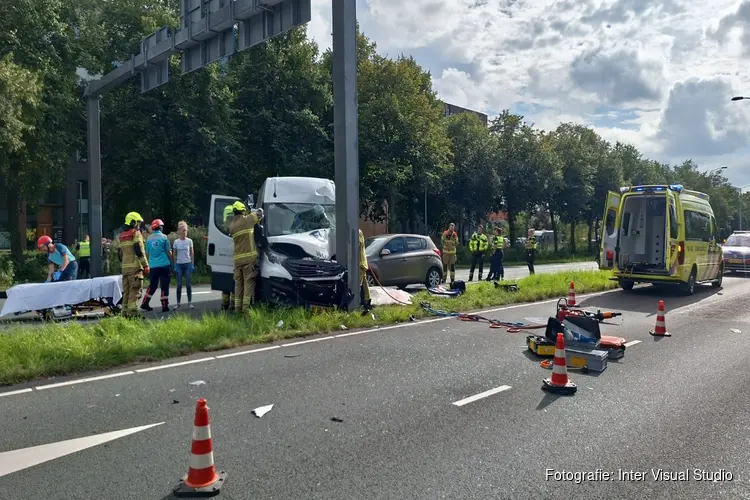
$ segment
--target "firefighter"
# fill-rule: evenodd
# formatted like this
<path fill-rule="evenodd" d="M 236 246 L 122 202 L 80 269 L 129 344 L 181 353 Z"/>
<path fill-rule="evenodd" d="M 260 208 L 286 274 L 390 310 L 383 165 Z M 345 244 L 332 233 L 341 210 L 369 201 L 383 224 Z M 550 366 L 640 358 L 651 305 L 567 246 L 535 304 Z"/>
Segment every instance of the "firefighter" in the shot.
<path fill-rule="evenodd" d="M 229 234 L 229 226 L 233 218 L 233 206 L 230 204 L 224 208 L 223 215 L 223 220 L 224 230 Z M 232 296 L 231 292 L 222 292 L 221 297 L 221 311 L 229 311 L 233 309 L 232 300 L 231 301 Z"/>
<path fill-rule="evenodd" d="M 144 273 L 148 274 L 150 270 L 146 256 L 144 241 L 142 231 L 143 218 L 136 212 L 129 212 L 125 218 L 125 229 L 120 235 L 119 255 L 122 265 L 123 294 L 122 299 L 122 312 L 124 317 L 139 317 L 138 310 L 138 296 L 142 287 Z"/>
<path fill-rule="evenodd" d="M 477 226 L 477 230 L 471 237 L 469 244 L 469 250 L 471 254 L 471 266 L 468 281 L 473 281 L 473 277 L 475 269 L 478 263 L 479 271 L 479 281 L 482 281 L 483 271 L 483 262 L 484 254 L 487 250 L 489 246 L 489 242 L 486 234 L 484 234 L 484 228 L 481 224 Z"/>
<path fill-rule="evenodd" d="M 499 226 L 494 228 L 494 236 L 492 240 L 492 252 L 490 273 L 487 278 L 487 281 L 498 280 L 504 280 L 504 268 L 503 264 L 505 244 L 505 240 L 502 234 L 501 228 Z"/>
<path fill-rule="evenodd" d="M 248 214 L 245 205 L 238 201 L 232 205 L 234 218 L 229 228 L 234 244 L 234 249 L 235 313 L 243 312 L 243 306 L 248 307 L 255 302 L 255 282 L 258 272 L 257 259 L 258 255 L 255 242 L 254 231 L 255 225 L 261 220 L 263 213 L 262 208 Z"/>
<path fill-rule="evenodd" d="M 458 236 L 455 230 L 455 223 L 450 223 L 449 228 L 441 234 L 443 270 L 443 274 L 442 283 L 445 283 L 449 272 L 451 282 L 455 282 L 455 275 L 456 253 L 458 242 Z"/>
<path fill-rule="evenodd" d="M 365 238 L 363 232 L 359 228 L 359 255 L 360 277 L 361 300 L 364 314 L 370 311 L 372 307 L 371 303 L 371 299 L 368 282 L 367 281 L 367 272 L 369 268 L 366 255 L 365 246 Z"/>
<path fill-rule="evenodd" d="M 526 251 L 526 255 L 527 265 L 531 276 L 535 274 L 534 264 L 535 256 L 537 248 L 537 244 L 535 236 L 535 231 L 533 228 L 528 230 L 528 236 L 527 241 L 525 247 Z"/>

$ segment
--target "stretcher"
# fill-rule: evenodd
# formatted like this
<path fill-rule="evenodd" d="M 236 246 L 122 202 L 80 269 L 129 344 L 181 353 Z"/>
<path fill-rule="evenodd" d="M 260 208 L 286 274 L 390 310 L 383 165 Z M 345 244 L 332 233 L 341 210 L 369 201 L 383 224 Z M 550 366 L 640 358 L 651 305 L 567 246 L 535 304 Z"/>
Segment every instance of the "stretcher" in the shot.
<path fill-rule="evenodd" d="M 103 277 L 80 280 L 39 283 L 16 285 L 6 291 L 7 298 L 0 314 L 0 318 L 13 314 L 17 315 L 30 312 L 36 312 L 45 320 L 63 319 L 85 315 L 100 309 L 107 315 L 117 314 L 122 298 L 122 276 L 107 276 Z"/>

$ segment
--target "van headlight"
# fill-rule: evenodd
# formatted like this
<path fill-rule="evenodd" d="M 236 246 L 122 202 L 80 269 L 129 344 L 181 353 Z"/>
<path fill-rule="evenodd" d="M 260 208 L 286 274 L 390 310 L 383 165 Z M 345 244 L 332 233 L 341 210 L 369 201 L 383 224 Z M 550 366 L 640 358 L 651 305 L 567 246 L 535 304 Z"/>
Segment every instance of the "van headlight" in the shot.
<path fill-rule="evenodd" d="M 275 252 L 270 249 L 266 249 L 266 255 L 268 259 L 271 263 L 277 264 L 281 264 L 288 259 L 288 256 Z"/>

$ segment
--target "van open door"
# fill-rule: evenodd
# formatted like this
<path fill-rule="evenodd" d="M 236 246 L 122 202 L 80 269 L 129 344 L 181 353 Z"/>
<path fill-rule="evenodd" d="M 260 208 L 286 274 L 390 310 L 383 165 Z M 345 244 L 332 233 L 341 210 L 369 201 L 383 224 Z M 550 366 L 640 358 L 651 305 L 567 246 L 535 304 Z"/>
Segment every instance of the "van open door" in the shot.
<path fill-rule="evenodd" d="M 228 232 L 228 225 L 224 220 L 224 209 L 228 206 L 239 200 L 239 198 L 222 195 L 211 195 L 210 217 L 208 228 L 207 263 L 211 270 L 211 286 L 213 290 L 219 290 L 225 292 L 233 292 L 234 288 L 233 274 L 234 270 L 233 259 L 233 241 Z"/>
<path fill-rule="evenodd" d="M 620 193 L 609 192 L 602 221 L 602 227 L 601 242 L 599 264 L 600 269 L 613 269 L 617 258 L 616 251 L 620 221 L 619 219 L 620 203 L 622 196 Z"/>

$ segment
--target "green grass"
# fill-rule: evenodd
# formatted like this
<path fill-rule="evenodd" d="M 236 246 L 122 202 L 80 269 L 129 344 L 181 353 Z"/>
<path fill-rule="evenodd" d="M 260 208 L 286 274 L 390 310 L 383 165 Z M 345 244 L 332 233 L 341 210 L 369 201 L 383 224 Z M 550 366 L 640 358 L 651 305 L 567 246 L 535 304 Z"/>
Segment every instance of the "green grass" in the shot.
<path fill-rule="evenodd" d="M 6 385 L 51 376 L 109 368 L 130 363 L 152 361 L 203 351 L 210 351 L 309 335 L 342 331 L 341 325 L 351 329 L 379 326 L 409 321 L 410 315 L 420 319 L 428 315 L 419 306 L 420 301 L 429 301 L 433 308 L 456 312 L 466 312 L 492 306 L 535 301 L 567 295 L 570 281 L 575 281 L 578 294 L 607 290 L 616 287 L 609 272 L 583 271 L 530 276 L 517 282 L 520 288 L 517 292 L 505 292 L 495 288 L 491 282 L 470 285 L 466 294 L 457 298 L 441 298 L 421 292 L 413 296 L 413 306 L 387 306 L 374 308 L 375 321 L 371 316 L 333 311 L 314 314 L 299 308 L 269 308 L 261 306 L 251 311 L 248 319 L 220 313 L 205 314 L 200 320 L 178 315 L 163 321 L 136 321 L 117 317 L 106 319 L 92 325 L 84 325 L 73 322 L 30 327 L 16 326 L 0 334 L 0 385 Z M 283 326 L 276 326 L 282 320 Z"/>

